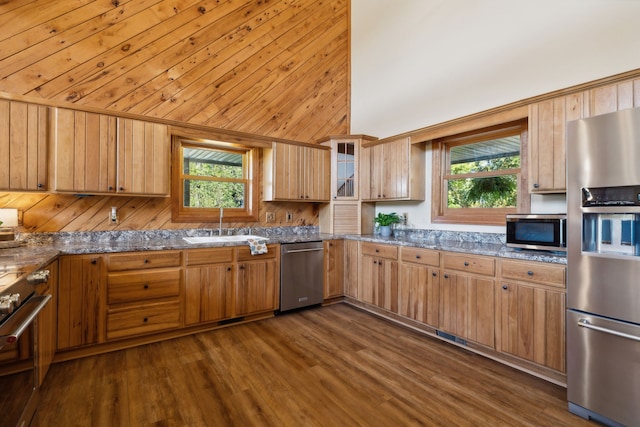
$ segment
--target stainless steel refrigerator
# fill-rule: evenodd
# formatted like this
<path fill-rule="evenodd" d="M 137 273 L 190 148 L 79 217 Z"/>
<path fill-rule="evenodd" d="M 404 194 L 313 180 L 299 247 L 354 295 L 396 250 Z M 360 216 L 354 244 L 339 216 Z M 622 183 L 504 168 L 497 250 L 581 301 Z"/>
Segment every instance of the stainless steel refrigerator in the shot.
<path fill-rule="evenodd" d="M 567 373 L 569 410 L 576 414 L 608 425 L 640 426 L 640 109 L 631 109 L 571 122 L 567 126 L 567 212 L 568 217 L 567 324 Z"/>

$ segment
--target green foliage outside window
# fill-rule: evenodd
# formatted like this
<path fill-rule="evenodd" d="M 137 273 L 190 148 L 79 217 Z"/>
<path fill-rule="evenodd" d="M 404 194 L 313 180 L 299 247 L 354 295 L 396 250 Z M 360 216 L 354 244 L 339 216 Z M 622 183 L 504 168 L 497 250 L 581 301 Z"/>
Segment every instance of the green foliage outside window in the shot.
<path fill-rule="evenodd" d="M 465 178 L 448 180 L 448 208 L 491 208 L 514 207 L 517 202 L 517 174 L 500 175 L 485 177 L 471 178 L 466 175 L 480 172 L 501 171 L 520 168 L 520 156 L 517 155 L 451 165 L 451 175 L 457 175 L 466 174 Z"/>
<path fill-rule="evenodd" d="M 199 208 L 245 208 L 245 189 L 242 155 L 236 154 L 232 155 L 234 162 L 227 162 L 235 164 L 219 164 L 211 161 L 206 162 L 195 159 L 184 159 L 184 174 L 193 178 L 184 180 L 184 206 Z M 197 151 L 216 151 L 201 149 Z M 203 177 L 203 179 L 192 179 L 196 177 Z"/>

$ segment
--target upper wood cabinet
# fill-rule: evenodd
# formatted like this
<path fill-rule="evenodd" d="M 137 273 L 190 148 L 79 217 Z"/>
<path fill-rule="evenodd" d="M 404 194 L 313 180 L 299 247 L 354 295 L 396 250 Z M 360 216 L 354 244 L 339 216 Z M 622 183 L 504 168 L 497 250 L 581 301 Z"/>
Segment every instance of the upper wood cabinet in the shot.
<path fill-rule="evenodd" d="M 264 169 L 263 186 L 264 192 L 263 196 L 265 201 L 287 201 L 326 202 L 330 200 L 330 150 L 319 148 L 274 142 L 271 148 L 264 148 Z"/>
<path fill-rule="evenodd" d="M 4 155 L 0 156 L 0 190 L 19 191 L 42 191 L 47 190 L 47 164 L 48 122 L 48 107 L 14 101 L 0 100 L 0 151 Z"/>
<path fill-rule="evenodd" d="M 360 158 L 360 183 L 361 199 L 370 201 L 389 200 L 425 200 L 425 160 L 423 144 L 411 144 L 410 138 L 401 138 L 390 142 L 363 145 Z"/>
<path fill-rule="evenodd" d="M 586 117 L 583 91 L 572 94 L 529 105 L 529 175 L 530 191 L 534 193 L 561 193 L 566 191 L 566 159 L 565 146 L 566 142 L 565 131 L 567 121 L 575 120 Z"/>
<path fill-rule="evenodd" d="M 170 138 L 167 126 L 138 120 L 119 118 L 107 115 L 57 108 L 52 111 L 52 127 L 54 170 L 54 189 L 61 192 L 134 194 L 158 196 L 167 196 L 170 192 Z"/>

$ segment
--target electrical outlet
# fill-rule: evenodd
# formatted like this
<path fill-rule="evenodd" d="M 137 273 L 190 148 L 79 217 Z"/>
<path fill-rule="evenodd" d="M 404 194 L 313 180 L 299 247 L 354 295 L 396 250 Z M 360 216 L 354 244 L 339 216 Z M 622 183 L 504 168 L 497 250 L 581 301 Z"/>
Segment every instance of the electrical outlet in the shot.
<path fill-rule="evenodd" d="M 292 222 L 293 220 L 293 214 L 290 212 L 286 212 L 286 222 Z"/>
<path fill-rule="evenodd" d="M 116 207 L 112 207 L 109 216 L 109 223 L 112 225 L 117 225 L 119 221 Z"/>
<path fill-rule="evenodd" d="M 275 222 L 275 213 L 273 212 L 267 212 L 266 215 L 266 222 L 271 223 Z"/>

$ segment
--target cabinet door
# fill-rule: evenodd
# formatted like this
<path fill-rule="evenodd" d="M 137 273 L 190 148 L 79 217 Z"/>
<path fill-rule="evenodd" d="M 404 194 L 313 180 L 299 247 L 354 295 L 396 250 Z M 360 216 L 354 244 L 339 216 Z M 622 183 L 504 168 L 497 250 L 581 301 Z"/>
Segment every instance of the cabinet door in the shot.
<path fill-rule="evenodd" d="M 42 384 L 55 355 L 57 340 L 57 311 L 58 261 L 54 261 L 44 268 L 49 271 L 49 279 L 47 283 L 40 285 L 43 289 L 37 289 L 38 294 L 48 294 L 52 296 L 51 300 L 41 311 L 38 315 L 38 324 L 37 328 L 38 346 L 36 350 L 38 354 L 36 360 L 38 371 L 38 385 Z"/>
<path fill-rule="evenodd" d="M 545 193 L 566 192 L 566 176 L 565 128 L 568 121 L 584 118 L 584 96 L 582 92 L 570 95 L 556 98 L 530 105 L 529 110 L 529 149 L 530 155 L 529 166 L 530 188 L 531 192 Z"/>
<path fill-rule="evenodd" d="M 105 274 L 102 257 L 90 255 L 62 256 L 59 261 L 58 304 L 58 330 L 57 349 L 60 350 L 104 342 L 104 303 L 102 299 Z"/>
<path fill-rule="evenodd" d="M 541 286 L 520 284 L 503 281 L 498 291 L 500 305 L 498 312 L 500 329 L 498 350 L 565 373 L 565 292 L 545 289 Z"/>
<path fill-rule="evenodd" d="M 0 152 L 4 154 L 0 158 L 0 189 L 15 191 L 47 190 L 47 154 L 48 132 L 48 108 L 15 101 L 0 100 Z"/>
<path fill-rule="evenodd" d="M 275 310 L 278 308 L 279 285 L 278 280 L 277 263 L 274 259 L 270 260 L 251 262 L 242 262 L 237 265 L 237 276 L 235 300 L 235 316 L 239 316 Z"/>
<path fill-rule="evenodd" d="M 440 297 L 439 328 L 462 338 L 471 340 L 494 348 L 495 315 L 494 310 L 494 280 L 476 277 L 445 271 L 441 281 Z"/>
<path fill-rule="evenodd" d="M 130 119 L 117 118 L 118 161 L 117 192 L 128 193 L 165 196 L 170 194 L 170 136 L 166 125 Z"/>
<path fill-rule="evenodd" d="M 191 325 L 203 322 L 216 321 L 232 317 L 233 311 L 233 268 L 229 263 L 195 267 L 190 267 L 185 270 L 185 286 L 186 290 L 185 301 L 185 325 Z"/>
<path fill-rule="evenodd" d="M 393 260 L 368 256 L 362 256 L 362 261 L 360 265 L 362 272 L 362 288 L 360 293 L 362 301 L 366 302 L 396 313 L 398 312 L 398 262 Z"/>
<path fill-rule="evenodd" d="M 304 147 L 304 151 L 306 160 L 303 164 L 305 166 L 304 170 L 298 171 L 302 174 L 299 178 L 305 183 L 305 187 L 303 193 L 305 199 L 317 201 L 330 201 L 330 160 L 331 152 L 327 150 L 310 147 Z"/>
<path fill-rule="evenodd" d="M 344 295 L 344 240 L 331 240 L 324 242 L 324 271 L 324 298 L 327 299 Z"/>
<path fill-rule="evenodd" d="M 345 241 L 344 274 L 344 291 L 346 295 L 355 298 L 359 298 L 358 290 L 359 286 L 358 276 L 359 268 L 358 241 L 347 240 Z"/>
<path fill-rule="evenodd" d="M 116 191 L 116 121 L 115 117 L 105 115 L 69 110 L 58 108 L 53 111 L 53 130 L 55 169 L 55 181 L 54 190 L 68 192 L 102 193 Z"/>
<path fill-rule="evenodd" d="M 399 309 L 398 313 L 403 316 L 437 327 L 438 323 L 439 291 L 439 272 L 437 268 L 430 267 L 422 265 L 409 263 L 402 263 L 400 269 L 400 275 L 398 289 L 398 305 Z"/>

